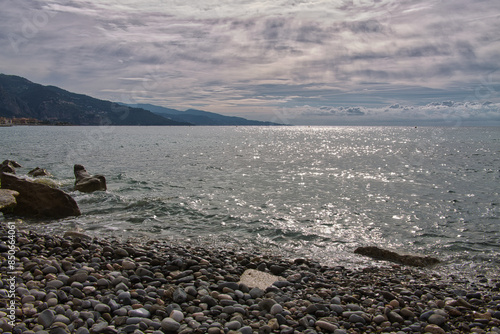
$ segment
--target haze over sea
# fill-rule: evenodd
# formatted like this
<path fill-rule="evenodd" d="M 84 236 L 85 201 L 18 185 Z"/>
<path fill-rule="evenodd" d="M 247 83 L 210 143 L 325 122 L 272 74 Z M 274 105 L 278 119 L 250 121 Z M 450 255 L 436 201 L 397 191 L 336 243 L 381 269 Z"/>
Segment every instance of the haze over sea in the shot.
<path fill-rule="evenodd" d="M 96 236 L 143 237 L 172 240 L 191 245 L 207 245 L 221 247 L 240 247 L 281 254 L 290 258 L 305 257 L 314 258 L 328 265 L 356 266 L 372 264 L 372 260 L 352 254 L 357 246 L 374 245 L 404 253 L 415 253 L 434 256 L 445 261 L 443 268 L 455 272 L 494 273 L 500 268 L 499 170 L 500 166 L 500 130 L 495 127 L 153 127 L 16 127 L 0 128 L 0 158 L 16 160 L 23 166 L 17 174 L 25 174 L 34 167 L 48 168 L 57 183 L 75 198 L 83 216 L 59 220 L 24 221 L 37 231 L 60 233 L 77 228 Z M 106 175 L 108 191 L 88 194 L 71 191 L 74 181 L 73 164 L 84 164 L 91 174 Z"/>

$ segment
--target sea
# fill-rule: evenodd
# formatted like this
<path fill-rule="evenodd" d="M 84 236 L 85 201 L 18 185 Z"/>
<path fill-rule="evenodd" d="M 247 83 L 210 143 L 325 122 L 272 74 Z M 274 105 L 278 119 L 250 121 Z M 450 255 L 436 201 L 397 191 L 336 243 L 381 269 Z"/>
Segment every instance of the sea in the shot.
<path fill-rule="evenodd" d="M 500 129 L 496 127 L 469 127 L 341 126 L 212 127 L 208 126 L 183 127 L 103 126 L 16 126 L 0 129 L 0 159 L 17 160 L 23 167 L 16 169 L 19 176 L 36 167 L 45 168 L 53 175 L 49 180 L 74 197 L 82 212 L 81 216 L 55 220 L 22 219 L 22 226 L 40 232 L 61 234 L 70 230 L 78 230 L 96 237 L 110 236 L 123 239 L 162 240 L 181 244 L 253 251 L 291 258 L 309 258 L 331 266 L 360 267 L 384 264 L 353 253 L 358 246 L 376 246 L 401 253 L 436 257 L 442 261 L 441 270 L 450 274 L 498 275 L 500 266 L 500 177 Z M 74 191 L 73 164 L 83 164 L 89 173 L 105 175 L 108 190 L 88 194 Z M 0 222 L 17 218 L 0 215 Z"/>

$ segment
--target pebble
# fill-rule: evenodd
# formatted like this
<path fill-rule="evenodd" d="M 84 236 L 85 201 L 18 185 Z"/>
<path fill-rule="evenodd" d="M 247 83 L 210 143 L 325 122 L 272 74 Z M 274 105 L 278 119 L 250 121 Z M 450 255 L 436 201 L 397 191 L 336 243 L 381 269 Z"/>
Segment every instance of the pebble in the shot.
<path fill-rule="evenodd" d="M 338 327 L 332 323 L 325 321 L 320 320 L 315 323 L 315 325 L 318 327 L 324 330 L 331 332 L 333 332 L 338 329 Z"/>
<path fill-rule="evenodd" d="M 430 324 L 434 324 L 440 326 L 441 326 L 446 322 L 446 318 L 444 316 L 434 313 L 436 314 L 432 314 L 428 319 L 428 321 Z"/>
<path fill-rule="evenodd" d="M 444 334 L 446 333 L 444 329 L 435 324 L 430 324 L 426 326 L 424 330 L 426 333 L 439 334 Z"/>
<path fill-rule="evenodd" d="M 143 243 L 39 235 L 33 232 L 18 231 L 18 243 L 23 250 L 16 253 L 19 270 L 16 293 L 20 303 L 19 314 L 24 316 L 14 328 L 4 320 L 8 313 L 0 311 L 0 332 L 47 333 L 128 333 L 141 334 L 180 333 L 184 334 L 201 333 L 235 334 L 272 333 L 289 334 L 391 332 L 398 334 L 416 332 L 436 333 L 455 332 L 498 333 L 500 325 L 500 282 L 483 278 L 477 282 L 461 280 L 441 281 L 437 274 L 400 267 L 353 269 L 322 266 L 314 261 L 301 259 L 289 262 L 278 257 L 227 250 L 175 245 L 153 240 Z M 245 270 L 258 268 L 287 278 L 263 288 L 249 286 L 238 281 Z M 0 296 L 6 299 L 8 286 L 6 266 L 0 266 Z M 5 258 L 7 248 L 0 248 L 0 257 Z M 0 224 L 0 232 L 5 232 L 5 226 Z"/>
<path fill-rule="evenodd" d="M 166 318 L 161 321 L 161 325 L 162 329 L 168 332 L 176 332 L 180 327 L 180 323 L 179 323 L 173 319 L 168 317 L 169 318 Z"/>

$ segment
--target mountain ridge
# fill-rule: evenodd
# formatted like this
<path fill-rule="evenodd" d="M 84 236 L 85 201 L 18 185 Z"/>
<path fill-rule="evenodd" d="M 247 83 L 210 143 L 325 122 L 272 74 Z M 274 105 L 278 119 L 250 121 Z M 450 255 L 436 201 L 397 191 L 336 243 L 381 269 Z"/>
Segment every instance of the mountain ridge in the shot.
<path fill-rule="evenodd" d="M 191 109 L 184 111 L 147 104 L 127 104 L 98 99 L 87 95 L 71 92 L 59 87 L 39 84 L 22 77 L 0 73 L 0 117 L 11 118 L 22 118 L 35 119 L 44 124 L 100 125 L 280 125 L 275 123 L 249 120 L 241 117 L 227 116 L 201 110 Z"/>
<path fill-rule="evenodd" d="M 234 116 L 227 116 L 207 111 L 196 109 L 188 109 L 184 111 L 150 104 L 125 104 L 128 106 L 140 108 L 151 111 L 156 114 L 176 121 L 187 122 L 197 125 L 228 125 L 251 126 L 271 126 L 282 125 L 277 123 L 262 121 L 250 120 L 245 118 Z"/>
<path fill-rule="evenodd" d="M 78 125 L 190 125 L 190 124 L 167 119 L 143 109 L 127 107 L 111 101 L 97 99 L 83 94 L 74 93 L 55 86 L 45 86 L 32 82 L 25 78 L 19 76 L 0 74 L 0 116 L 8 118 L 31 118 L 36 119 L 46 124 L 55 124 L 60 123 Z"/>

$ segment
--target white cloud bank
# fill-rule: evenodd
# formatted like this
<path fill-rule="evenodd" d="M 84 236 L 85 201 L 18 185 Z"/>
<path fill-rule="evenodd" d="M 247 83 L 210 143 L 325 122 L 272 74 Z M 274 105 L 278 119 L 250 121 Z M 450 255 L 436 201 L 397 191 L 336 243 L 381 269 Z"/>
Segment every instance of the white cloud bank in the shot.
<path fill-rule="evenodd" d="M 194 0 L 4 0 L 0 4 L 0 72 L 25 76 L 32 81 L 56 85 L 69 90 L 116 101 L 151 103 L 174 108 L 198 108 L 226 114 L 266 120 L 279 118 L 286 113 L 294 123 L 317 124 L 420 121 L 431 123 L 455 115 L 465 121 L 499 122 L 500 84 L 500 37 L 500 2 L 493 0 L 476 1 L 462 0 L 344 0 L 334 1 L 312 0 L 236 1 Z M 432 105 L 450 100 L 460 101 L 449 107 Z"/>

